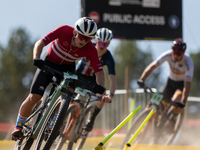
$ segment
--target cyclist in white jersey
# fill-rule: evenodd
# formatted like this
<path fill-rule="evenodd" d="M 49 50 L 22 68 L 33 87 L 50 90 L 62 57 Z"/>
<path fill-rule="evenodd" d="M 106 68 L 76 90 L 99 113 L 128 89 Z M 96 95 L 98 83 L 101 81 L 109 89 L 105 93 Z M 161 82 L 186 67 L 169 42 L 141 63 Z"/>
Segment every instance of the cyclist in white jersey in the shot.
<path fill-rule="evenodd" d="M 178 38 L 173 41 L 172 45 L 172 49 L 165 52 L 160 55 L 159 57 L 146 67 L 141 76 L 138 80 L 137 83 L 138 83 L 140 87 L 144 87 L 144 82 L 147 77 L 151 74 L 154 69 L 160 66 L 163 62 L 167 61 L 170 69 L 167 82 L 164 87 L 161 93 L 163 94 L 165 99 L 163 102 L 167 105 L 168 102 L 172 100 L 172 101 L 179 102 L 179 106 L 174 106 L 174 108 L 173 112 L 175 116 L 177 116 L 185 106 L 185 104 L 189 95 L 193 76 L 194 67 L 193 62 L 191 58 L 188 54 L 185 54 L 186 47 L 186 43 L 180 38 Z"/>

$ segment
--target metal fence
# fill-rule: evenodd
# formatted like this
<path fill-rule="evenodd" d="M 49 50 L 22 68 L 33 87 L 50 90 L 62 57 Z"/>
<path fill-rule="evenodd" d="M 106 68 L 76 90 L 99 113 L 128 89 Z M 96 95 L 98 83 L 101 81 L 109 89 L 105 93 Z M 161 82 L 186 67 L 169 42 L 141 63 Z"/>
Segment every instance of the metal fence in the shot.
<path fill-rule="evenodd" d="M 124 120 L 126 116 L 130 113 L 131 109 L 130 111 L 131 106 L 133 110 L 139 106 L 143 107 L 139 110 L 139 112 L 132 118 L 134 119 L 146 106 L 150 100 L 151 96 L 151 94 L 142 92 L 141 90 L 131 91 L 129 92 L 128 107 L 125 107 L 124 104 L 124 99 L 126 92 L 126 90 L 118 90 L 115 92 L 115 96 L 111 104 L 105 103 L 104 107 L 103 108 L 97 117 L 95 123 L 94 128 L 103 129 L 114 129 L 120 122 Z M 185 119 L 191 118 L 194 119 L 200 119 L 199 115 L 200 113 L 200 98 L 198 97 L 188 97 L 188 102 L 185 109 Z M 120 128 L 123 130 L 127 129 L 128 122 L 124 127 Z M 128 108 L 127 113 L 128 114 L 124 114 L 126 111 L 125 112 L 124 108 Z"/>

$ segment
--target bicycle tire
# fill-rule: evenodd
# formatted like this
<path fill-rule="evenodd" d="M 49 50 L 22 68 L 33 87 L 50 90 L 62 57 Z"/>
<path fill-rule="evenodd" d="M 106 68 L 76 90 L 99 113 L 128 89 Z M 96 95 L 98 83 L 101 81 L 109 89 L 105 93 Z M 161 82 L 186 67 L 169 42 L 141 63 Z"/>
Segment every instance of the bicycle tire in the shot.
<path fill-rule="evenodd" d="M 26 137 L 22 137 L 21 139 L 17 141 L 14 147 L 14 150 L 30 150 L 31 147 L 33 143 L 34 139 L 30 138 L 26 139 Z M 24 139 L 26 142 L 23 144 Z"/>
<path fill-rule="evenodd" d="M 153 141 L 153 139 L 152 139 L 149 141 L 150 138 L 146 136 L 150 134 L 151 135 L 154 130 L 153 127 L 155 126 L 153 125 L 154 119 L 154 114 L 144 126 L 140 132 L 134 140 L 133 142 L 136 144 L 151 144 Z M 133 135 L 134 133 L 138 128 L 150 112 L 152 110 L 145 110 L 141 112 L 136 118 L 133 122 L 132 125 L 128 131 L 126 135 L 122 144 L 121 149 L 123 149 L 124 145 L 127 144 L 130 139 Z"/>
<path fill-rule="evenodd" d="M 59 137 L 54 141 L 53 146 L 54 144 L 54 149 L 57 150 L 61 150 L 63 146 L 66 142 L 68 138 L 68 137 L 64 139 L 64 136 L 66 132 L 66 130 L 68 127 L 70 122 L 74 116 L 77 110 L 77 109 L 74 105 L 70 105 L 66 113 L 63 124 L 62 125 Z M 68 142 L 67 149 L 67 150 L 70 149 L 68 150 L 72 149 L 73 145 L 73 142 Z"/>
<path fill-rule="evenodd" d="M 173 128 L 172 127 L 170 132 L 169 129 L 170 128 L 163 127 L 163 128 L 159 134 L 158 135 L 159 139 L 158 137 L 155 142 L 156 144 L 169 145 L 172 143 L 180 129 L 184 118 L 184 108 L 182 111 L 177 117 L 175 124 Z M 169 120 L 167 124 L 166 125 L 166 126 L 170 126 L 168 125 L 170 122 Z"/>
<path fill-rule="evenodd" d="M 28 134 L 27 131 L 28 131 L 26 127 L 24 125 L 23 130 L 24 136 L 18 140 L 17 141 L 14 147 L 14 150 L 30 150 L 31 147 L 33 143 L 34 139 L 32 138 L 31 137 L 31 133 Z M 31 120 L 31 125 L 28 125 L 30 128 L 34 126 L 37 122 L 38 118 L 40 117 L 39 114 L 40 112 L 36 114 Z M 44 103 L 43 100 L 40 100 L 33 108 L 31 114 L 35 112 L 39 107 L 41 105 Z"/>
<path fill-rule="evenodd" d="M 71 132 L 67 138 L 63 139 L 62 137 L 63 137 L 68 126 L 70 121 L 71 121 L 72 118 L 75 114 L 77 108 L 73 105 L 71 105 L 68 110 L 66 116 L 66 117 L 65 121 L 66 119 L 69 120 L 64 123 L 65 124 L 64 126 L 66 127 L 62 127 L 63 135 L 60 135 L 60 138 L 58 142 L 56 144 L 58 145 L 53 149 L 57 150 L 61 150 L 64 144 L 66 143 L 67 145 L 67 146 L 66 150 L 72 150 L 74 145 L 74 141 L 69 139 L 74 139 L 74 137 L 69 137 L 71 136 L 75 136 L 73 135 L 78 133 L 73 133 Z M 83 122 L 81 126 L 80 125 L 81 129 L 81 131 L 84 126 L 85 126 L 94 110 L 94 106 L 90 106 L 86 109 L 85 113 L 85 117 L 86 115 L 85 120 L 86 118 L 85 122 Z M 76 146 L 76 150 L 78 150 L 82 148 L 84 144 L 88 134 L 83 137 L 82 138 L 80 134 L 80 138 L 81 137 L 78 142 L 78 145 Z M 70 131 L 74 131 L 76 130 L 72 130 Z M 67 140 L 69 142 L 66 142 Z"/>
<path fill-rule="evenodd" d="M 59 133 L 59 129 L 60 129 L 62 123 L 65 116 L 65 114 L 70 102 L 70 98 L 69 97 L 65 95 L 61 95 L 55 102 L 52 107 L 47 116 L 40 130 L 36 139 L 36 141 L 34 145 L 34 149 L 40 150 L 42 146 L 42 149 L 44 150 L 48 150 L 50 149 L 53 142 L 55 140 Z M 56 113 L 57 115 L 54 125 L 50 131 L 49 126 L 52 120 L 55 115 Z"/>
<path fill-rule="evenodd" d="M 86 125 L 86 124 L 89 120 L 91 116 L 94 111 L 94 107 L 95 108 L 93 105 L 89 105 L 91 106 L 88 106 L 85 112 L 85 121 L 83 125 L 82 126 L 82 127 Z M 82 134 L 79 139 L 78 143 L 75 150 L 81 150 L 87 138 L 88 134 L 88 132 L 84 131 L 85 132 L 83 136 Z"/>

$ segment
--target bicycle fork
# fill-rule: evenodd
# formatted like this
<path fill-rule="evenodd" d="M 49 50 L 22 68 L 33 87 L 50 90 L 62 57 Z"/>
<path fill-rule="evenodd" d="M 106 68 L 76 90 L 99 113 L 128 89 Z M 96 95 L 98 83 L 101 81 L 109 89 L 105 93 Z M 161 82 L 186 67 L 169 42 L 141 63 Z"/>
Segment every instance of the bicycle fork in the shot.
<path fill-rule="evenodd" d="M 67 129 L 66 130 L 66 134 L 65 132 L 64 138 L 67 138 L 68 135 L 75 122 L 79 115 L 79 107 L 75 104 L 71 104 L 69 105 L 74 105 L 77 109 L 77 110 L 74 116 L 71 120 Z"/>

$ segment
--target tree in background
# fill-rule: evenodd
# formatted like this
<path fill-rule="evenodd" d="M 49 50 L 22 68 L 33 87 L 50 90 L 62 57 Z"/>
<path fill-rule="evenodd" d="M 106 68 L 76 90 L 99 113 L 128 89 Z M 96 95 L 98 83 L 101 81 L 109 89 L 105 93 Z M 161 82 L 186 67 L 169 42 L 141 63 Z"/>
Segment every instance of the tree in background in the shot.
<path fill-rule="evenodd" d="M 32 64 L 32 52 L 33 46 L 34 44 L 30 41 L 30 37 L 27 32 L 22 28 L 18 28 L 20 29 L 13 30 L 9 39 L 8 44 L 4 49 L 1 45 L 0 48 L 0 62 L 1 60 L 0 67 L 0 95 L 1 99 L 0 112 L 0 122 L 9 122 L 14 118 L 10 117 L 12 116 L 16 118 L 19 108 L 24 99 L 27 95 L 28 94 L 30 85 L 33 77 L 33 73 L 34 73 L 36 69 Z"/>
<path fill-rule="evenodd" d="M 137 47 L 137 45 L 136 41 L 130 40 L 122 40 L 119 45 L 114 52 L 115 66 L 116 70 L 117 88 L 120 89 L 124 89 L 125 68 L 125 67 L 129 67 L 130 69 L 130 78 L 131 84 L 130 82 L 130 87 L 134 88 L 138 88 L 137 81 L 137 80 L 141 75 L 143 71 L 153 60 L 151 50 L 149 49 L 144 52 Z M 154 71 L 145 83 L 147 85 L 153 87 L 157 87 L 159 84 L 160 83 L 159 76 L 160 69 L 159 68 Z"/>
<path fill-rule="evenodd" d="M 199 60 L 200 56 L 200 52 L 196 53 L 190 53 L 191 58 L 193 59 L 194 67 L 194 73 L 192 83 L 190 94 L 190 95 L 195 96 L 200 96 L 200 91 L 199 93 L 200 85 L 200 68 L 199 66 L 200 62 L 200 58 Z"/>

